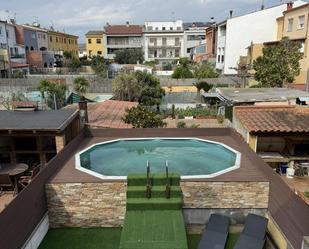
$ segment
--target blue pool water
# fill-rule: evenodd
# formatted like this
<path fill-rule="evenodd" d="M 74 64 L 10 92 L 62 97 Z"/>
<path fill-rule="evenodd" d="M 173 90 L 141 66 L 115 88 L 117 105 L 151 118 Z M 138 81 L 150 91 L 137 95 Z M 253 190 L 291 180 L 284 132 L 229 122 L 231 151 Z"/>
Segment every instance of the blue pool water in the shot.
<path fill-rule="evenodd" d="M 96 145 L 80 154 L 80 165 L 84 168 L 106 176 L 126 176 L 130 173 L 145 173 L 148 159 L 152 173 L 165 172 L 165 162 L 168 161 L 170 172 L 177 172 L 184 176 L 201 175 L 210 175 L 229 168 L 235 165 L 236 158 L 237 154 L 222 145 L 194 139 L 147 139 L 145 140 L 123 140 L 102 144 Z"/>

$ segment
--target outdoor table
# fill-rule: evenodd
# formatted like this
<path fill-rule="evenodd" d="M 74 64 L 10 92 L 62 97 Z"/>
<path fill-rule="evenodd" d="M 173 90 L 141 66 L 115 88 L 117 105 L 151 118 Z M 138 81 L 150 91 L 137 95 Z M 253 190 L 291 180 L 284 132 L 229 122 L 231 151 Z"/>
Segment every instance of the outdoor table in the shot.
<path fill-rule="evenodd" d="M 18 192 L 18 179 L 17 181 L 18 176 L 19 176 L 27 171 L 29 167 L 27 164 L 19 163 L 17 164 L 0 164 L 0 174 L 7 174 L 14 179 L 14 187 L 16 192 Z"/>

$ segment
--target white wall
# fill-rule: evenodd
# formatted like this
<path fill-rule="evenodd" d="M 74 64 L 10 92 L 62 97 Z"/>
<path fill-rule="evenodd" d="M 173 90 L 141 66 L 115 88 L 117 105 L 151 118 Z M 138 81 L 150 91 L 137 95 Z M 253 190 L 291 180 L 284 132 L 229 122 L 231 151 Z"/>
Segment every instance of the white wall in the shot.
<path fill-rule="evenodd" d="M 166 31 L 170 31 L 171 29 L 175 31 L 178 30 L 183 30 L 183 23 L 181 20 L 177 20 L 177 21 L 170 22 L 172 21 L 164 22 L 145 22 L 145 30 L 148 31 L 162 31 L 164 26 Z"/>
<path fill-rule="evenodd" d="M 282 14 L 287 8 L 287 4 L 283 4 L 278 6 L 255 12 L 245 15 L 238 17 L 232 18 L 227 20 L 226 40 L 225 51 L 225 60 L 223 72 L 225 74 L 236 74 L 236 70 L 230 69 L 230 67 L 237 67 L 239 56 L 247 56 L 247 48 L 252 42 L 256 43 L 260 43 L 272 41 L 276 40 L 277 36 L 277 24 L 276 19 L 284 14 Z M 306 2 L 299 1 L 294 2 L 294 7 L 304 4 Z"/>

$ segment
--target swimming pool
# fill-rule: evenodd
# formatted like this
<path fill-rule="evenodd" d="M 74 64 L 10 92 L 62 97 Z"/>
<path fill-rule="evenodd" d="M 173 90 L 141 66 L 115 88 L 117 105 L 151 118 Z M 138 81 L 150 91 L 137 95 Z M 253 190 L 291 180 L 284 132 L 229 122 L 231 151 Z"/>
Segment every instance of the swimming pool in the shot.
<path fill-rule="evenodd" d="M 95 144 L 76 154 L 75 160 L 77 169 L 103 179 L 126 179 L 127 175 L 131 173 L 145 173 L 148 161 L 152 173 L 156 173 L 165 172 L 165 167 L 167 163 L 170 172 L 177 172 L 181 174 L 182 179 L 205 178 L 210 178 L 230 171 L 240 167 L 240 153 L 226 145 L 217 142 L 195 138 L 131 138 L 129 139 L 119 139 Z"/>

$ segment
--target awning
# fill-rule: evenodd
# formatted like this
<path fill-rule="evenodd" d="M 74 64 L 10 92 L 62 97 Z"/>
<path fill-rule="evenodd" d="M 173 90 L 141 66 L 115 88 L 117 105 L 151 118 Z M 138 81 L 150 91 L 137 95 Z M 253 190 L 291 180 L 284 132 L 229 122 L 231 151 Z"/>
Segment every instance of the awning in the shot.
<path fill-rule="evenodd" d="M 216 92 L 205 92 L 207 93 L 203 93 L 202 96 L 206 98 L 217 98 L 221 100 L 221 101 L 225 101 L 226 100 L 223 96 Z"/>

